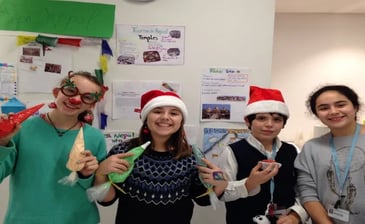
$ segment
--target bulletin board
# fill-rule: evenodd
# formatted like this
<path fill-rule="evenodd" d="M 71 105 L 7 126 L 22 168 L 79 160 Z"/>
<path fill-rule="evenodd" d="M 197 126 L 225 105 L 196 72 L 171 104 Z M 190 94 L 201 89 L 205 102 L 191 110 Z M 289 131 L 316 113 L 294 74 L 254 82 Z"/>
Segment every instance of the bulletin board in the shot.
<path fill-rule="evenodd" d="M 79 47 L 64 45 L 55 47 L 69 52 L 71 60 L 70 65 L 74 71 L 85 70 L 93 73 L 97 69 L 107 66 L 107 72 L 103 74 L 105 86 L 113 87 L 113 82 L 126 80 L 137 81 L 155 80 L 162 81 L 166 80 L 179 83 L 181 96 L 187 106 L 189 112 L 186 124 L 195 133 L 193 143 L 203 146 L 203 128 L 225 128 L 236 129 L 245 128 L 244 122 L 227 122 L 223 119 L 205 122 L 201 122 L 201 75 L 209 68 L 247 68 L 249 72 L 250 84 L 270 87 L 274 17 L 274 0 L 265 1 L 247 0 L 218 1 L 213 4 L 210 0 L 164 1 L 157 0 L 148 2 L 128 0 L 100 0 L 91 2 L 111 5 L 115 6 L 114 28 L 119 24 L 151 26 L 171 26 L 184 27 L 184 58 L 183 63 L 169 64 L 162 64 L 150 63 L 146 64 L 118 63 L 117 56 L 117 33 L 115 28 L 110 36 L 99 32 L 88 37 L 74 33 L 68 35 L 48 33 L 43 30 L 32 32 L 28 30 L 4 30 L 3 19 L 0 13 L 0 59 L 0 63 L 9 63 L 19 68 L 19 56 L 20 46 L 17 46 L 17 35 L 28 35 L 32 36 L 43 35 L 56 37 L 77 38 L 83 39 L 85 44 Z M 103 111 L 107 116 L 107 125 L 105 131 L 125 131 L 138 132 L 142 121 L 138 119 L 113 119 L 112 113 L 113 109 L 112 94 L 114 90 L 110 88 L 105 97 L 105 102 L 97 107 L 98 113 Z M 203 220 L 212 223 L 224 223 L 224 205 L 216 211 L 212 211 L 212 208 L 196 208 L 192 223 L 201 224 Z M 53 99 L 52 94 L 44 92 L 34 93 L 27 93 L 19 91 L 18 98 L 25 103 L 35 101 L 49 101 Z M 95 40 L 95 36 L 106 40 L 113 52 L 101 60 L 102 45 L 100 39 L 91 44 Z M 102 223 L 112 223 L 115 215 L 107 215 L 111 208 L 101 208 Z M 1 3 L 9 1 L 0 0 L 0 12 L 3 7 Z M 68 1 L 67 5 L 71 6 L 75 3 Z M 76 2 L 91 3 L 85 0 Z M 0 207 L 0 219 L 3 211 Z M 1 189 L 0 195 L 6 194 Z M 175 49 L 174 54 L 178 54 Z M 131 59 L 126 58 L 126 62 Z M 107 7 L 106 11 L 111 9 Z"/>

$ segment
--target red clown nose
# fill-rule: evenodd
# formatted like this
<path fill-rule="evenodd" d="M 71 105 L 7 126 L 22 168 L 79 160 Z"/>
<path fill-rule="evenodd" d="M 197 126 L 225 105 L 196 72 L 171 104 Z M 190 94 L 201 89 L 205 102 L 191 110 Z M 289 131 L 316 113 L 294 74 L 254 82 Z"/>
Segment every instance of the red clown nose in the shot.
<path fill-rule="evenodd" d="M 69 101 L 71 104 L 76 105 L 81 104 L 81 100 L 80 99 L 70 98 Z"/>

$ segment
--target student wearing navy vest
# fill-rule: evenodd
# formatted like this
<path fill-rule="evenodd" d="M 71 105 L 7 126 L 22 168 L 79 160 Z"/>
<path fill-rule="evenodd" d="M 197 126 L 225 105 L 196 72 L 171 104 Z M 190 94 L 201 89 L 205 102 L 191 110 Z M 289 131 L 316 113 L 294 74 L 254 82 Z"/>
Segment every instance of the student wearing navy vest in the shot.
<path fill-rule="evenodd" d="M 221 198 L 225 202 L 226 208 L 226 224 L 255 223 L 254 219 L 256 216 L 263 215 L 272 223 L 280 224 L 287 223 L 291 224 L 305 222 L 307 218 L 307 214 L 301 205 L 296 201 L 295 187 L 297 178 L 294 166 L 294 161 L 297 155 L 297 150 L 293 145 L 282 141 L 278 138 L 279 133 L 284 127 L 289 116 L 288 108 L 284 101 L 282 94 L 279 90 L 262 88 L 254 86 L 250 86 L 250 98 L 244 113 L 244 120 L 251 133 L 248 137 L 231 144 L 225 148 L 220 156 L 218 166 L 223 169 L 228 180 L 228 184 Z M 266 161 L 270 164 L 266 167 L 261 161 Z"/>

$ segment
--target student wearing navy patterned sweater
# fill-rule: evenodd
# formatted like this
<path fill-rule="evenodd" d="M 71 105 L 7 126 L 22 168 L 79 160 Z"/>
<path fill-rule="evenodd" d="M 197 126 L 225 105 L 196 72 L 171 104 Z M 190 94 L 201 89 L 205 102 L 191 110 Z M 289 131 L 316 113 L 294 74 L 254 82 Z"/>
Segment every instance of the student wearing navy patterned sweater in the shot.
<path fill-rule="evenodd" d="M 189 224 L 193 213 L 194 201 L 199 205 L 210 205 L 209 196 L 197 197 L 204 194 L 207 190 L 200 181 L 196 161 L 185 137 L 183 125 L 187 115 L 187 110 L 185 105 L 178 95 L 172 92 L 163 92 L 159 90 L 152 90 L 142 95 L 141 102 L 141 117 L 143 124 L 139 133 L 139 137 L 116 145 L 112 148 L 107 159 L 100 163 L 97 173 L 95 185 L 99 185 L 107 181 L 107 174 L 112 172 L 121 173 L 127 171 L 130 165 L 124 158 L 130 155 L 129 150 L 146 142 L 151 141 L 150 145 L 135 162 L 131 173 L 125 181 L 117 184 L 117 189 L 113 185 L 100 205 L 108 206 L 118 200 L 118 205 L 115 223 L 126 224 L 139 224 L 143 223 L 164 224 Z"/>

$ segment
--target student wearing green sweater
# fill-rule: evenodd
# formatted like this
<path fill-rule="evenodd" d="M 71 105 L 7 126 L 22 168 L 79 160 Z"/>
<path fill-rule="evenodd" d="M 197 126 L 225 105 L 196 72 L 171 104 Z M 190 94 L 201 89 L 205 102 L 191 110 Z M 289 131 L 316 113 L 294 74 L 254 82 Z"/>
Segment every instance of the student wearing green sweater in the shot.
<path fill-rule="evenodd" d="M 103 133 L 78 118 L 80 113 L 94 108 L 95 104 L 103 98 L 105 89 L 94 76 L 87 72 L 78 72 L 70 73 L 68 77 L 62 80 L 60 87 L 54 88 L 53 93 L 56 101 L 52 104 L 52 110 L 46 114 L 28 119 L 21 124 L 17 124 L 14 131 L 10 134 L 0 139 L 0 183 L 5 177 L 10 176 L 10 189 L 6 215 L 3 221 L 4 224 L 71 224 L 76 223 L 97 224 L 100 220 L 96 203 L 90 203 L 85 192 L 93 183 L 94 173 L 98 166 L 98 162 L 106 156 L 106 145 Z M 70 185 L 59 183 L 60 179 L 68 176 L 72 172 L 66 166 L 69 160 L 70 152 L 73 148 L 75 139 L 82 128 L 84 139 L 84 150 L 78 153 L 80 169 L 76 172 L 76 184 Z M 2 202 L 2 206 L 6 206 L 6 202 Z"/>

